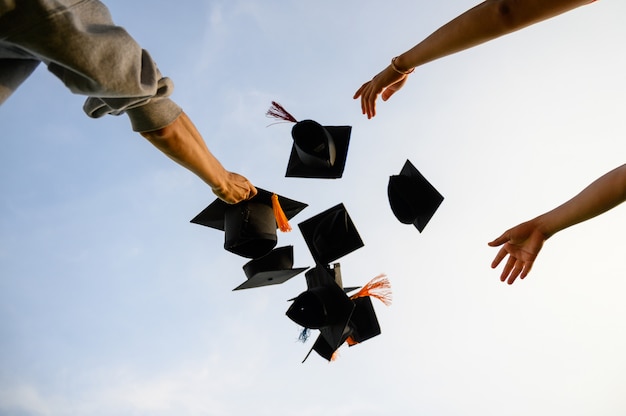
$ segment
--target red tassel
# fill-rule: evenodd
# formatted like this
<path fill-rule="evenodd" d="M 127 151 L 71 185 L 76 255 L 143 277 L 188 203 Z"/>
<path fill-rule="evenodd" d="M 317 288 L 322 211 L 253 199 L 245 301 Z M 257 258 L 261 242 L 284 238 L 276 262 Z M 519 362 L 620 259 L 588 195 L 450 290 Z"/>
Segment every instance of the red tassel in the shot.
<path fill-rule="evenodd" d="M 287 232 L 292 230 L 292 229 L 285 214 L 280 205 L 279 200 L 277 194 L 273 194 L 271 198 L 272 202 L 272 206 L 277 225 L 279 229 L 283 232 Z"/>
<path fill-rule="evenodd" d="M 351 297 L 351 299 L 367 296 L 375 297 L 381 301 L 387 306 L 391 305 L 392 300 L 391 285 L 385 274 L 381 274 L 373 278 L 370 282 L 369 282 L 358 292 Z"/>
<path fill-rule="evenodd" d="M 287 121 L 296 123 L 298 121 L 278 103 L 272 100 L 272 105 L 266 113 L 267 116 Z"/>

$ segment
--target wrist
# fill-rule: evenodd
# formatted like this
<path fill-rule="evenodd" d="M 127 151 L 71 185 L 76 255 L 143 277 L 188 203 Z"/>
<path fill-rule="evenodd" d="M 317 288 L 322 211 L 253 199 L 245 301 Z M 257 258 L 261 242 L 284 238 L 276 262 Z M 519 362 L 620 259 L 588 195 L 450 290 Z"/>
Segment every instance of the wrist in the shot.
<path fill-rule="evenodd" d="M 405 62 L 403 62 L 402 55 L 392 58 L 390 66 L 396 72 L 400 74 L 405 75 L 411 74 L 414 70 L 415 68 L 408 65 L 407 66 Z"/>
<path fill-rule="evenodd" d="M 211 187 L 214 192 L 222 192 L 228 187 L 227 174 L 226 170 L 222 168 L 223 169 L 213 169 L 207 181 L 206 181 Z"/>
<path fill-rule="evenodd" d="M 534 228 L 544 237 L 544 241 L 548 239 L 558 231 L 554 227 L 546 216 L 547 215 L 541 215 L 532 220 L 534 224 Z"/>

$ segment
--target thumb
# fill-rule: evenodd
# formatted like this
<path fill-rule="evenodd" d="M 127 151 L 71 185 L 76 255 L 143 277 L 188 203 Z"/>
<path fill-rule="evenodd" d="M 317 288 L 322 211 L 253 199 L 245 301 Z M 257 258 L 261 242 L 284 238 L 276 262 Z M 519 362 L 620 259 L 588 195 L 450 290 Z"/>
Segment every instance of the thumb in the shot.
<path fill-rule="evenodd" d="M 488 243 L 488 245 L 492 247 L 496 247 L 501 245 L 509 241 L 510 240 L 509 233 L 508 231 L 504 233 L 499 237 Z"/>
<path fill-rule="evenodd" d="M 382 92 L 381 97 L 383 101 L 386 101 L 397 91 L 391 88 L 387 88 Z"/>

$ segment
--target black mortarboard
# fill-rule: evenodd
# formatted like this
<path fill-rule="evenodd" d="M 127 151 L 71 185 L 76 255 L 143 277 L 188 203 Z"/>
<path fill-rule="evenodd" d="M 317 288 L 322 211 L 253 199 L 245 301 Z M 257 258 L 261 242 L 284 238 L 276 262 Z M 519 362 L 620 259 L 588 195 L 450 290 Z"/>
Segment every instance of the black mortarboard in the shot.
<path fill-rule="evenodd" d="M 292 137 L 294 141 L 285 177 L 323 178 L 332 179 L 342 177 L 346 162 L 351 131 L 351 126 L 323 126 L 312 120 L 304 120 L 295 124 L 292 130 Z"/>
<path fill-rule="evenodd" d="M 355 343 L 361 343 L 382 333 L 370 296 L 365 296 L 352 299 L 355 305 L 355 308 L 351 317 L 349 327 L 350 325 L 351 331 L 350 336 Z"/>
<path fill-rule="evenodd" d="M 395 216 L 401 223 L 408 224 L 413 224 L 421 233 L 442 202 L 444 198 L 426 179 L 413 165 L 408 159 L 399 174 L 390 177 L 388 187 L 388 196 L 391 208 Z"/>
<path fill-rule="evenodd" d="M 242 267 L 248 280 L 232 290 L 254 288 L 264 286 L 280 284 L 308 269 L 308 267 L 300 268 L 293 268 L 293 246 L 285 246 L 273 250 L 264 256 L 250 261 Z"/>
<path fill-rule="evenodd" d="M 322 357 L 331 362 L 335 352 L 345 341 L 350 347 L 381 334 L 381 329 L 370 297 L 376 297 L 386 305 L 390 305 L 392 300 L 391 285 L 385 274 L 380 274 L 372 279 L 357 292 L 349 297 L 354 307 L 350 316 L 347 327 L 340 325 L 334 328 L 333 338 L 328 338 L 322 330 L 311 349 L 302 362 L 307 359 L 311 352 L 315 351 Z M 310 271 L 306 274 L 308 286 L 313 286 L 332 279 L 332 275 Z M 325 270 L 329 272 L 334 272 L 334 279 L 339 288 L 343 286 L 340 270 L 340 266 L 337 262 L 332 270 L 316 266 L 320 270 Z M 360 287 L 343 288 L 344 293 L 348 293 Z"/>
<path fill-rule="evenodd" d="M 224 249 L 233 253 L 248 258 L 259 258 L 270 252 L 277 245 L 277 221 L 274 209 L 277 200 L 287 220 L 291 219 L 308 205 L 275 194 L 257 187 L 258 193 L 251 199 L 235 204 L 228 204 L 220 199 L 217 199 L 191 220 L 191 222 L 224 231 L 225 235 Z"/>
<path fill-rule="evenodd" d="M 326 265 L 364 246 L 364 244 L 344 205 L 341 203 L 299 224 L 299 227 L 307 245 L 316 263 L 322 265 Z"/>
<path fill-rule="evenodd" d="M 306 328 L 319 329 L 321 335 L 330 348 L 334 351 L 343 343 L 349 334 L 349 322 L 355 305 L 342 288 L 341 284 L 336 281 L 335 272 L 328 267 L 318 266 L 305 272 L 308 289 L 296 297 L 286 313 L 289 318 L 298 324 Z"/>
<path fill-rule="evenodd" d="M 304 363 L 312 351 L 316 352 L 324 359 L 331 361 L 335 352 L 343 343 L 347 341 L 349 346 L 353 346 L 381 334 L 381 330 L 373 306 L 372 302 L 369 296 L 365 296 L 351 299 L 355 306 L 348 325 L 344 330 L 341 336 L 339 345 L 335 347 L 331 346 L 326 340 L 322 334 L 319 335 L 311 349 L 303 361 Z M 349 288 L 345 288 L 344 291 L 349 293 Z"/>
<path fill-rule="evenodd" d="M 266 115 L 295 123 L 292 129 L 293 144 L 285 177 L 322 178 L 340 178 L 344 171 L 351 133 L 352 126 L 324 126 L 313 120 L 306 120 L 298 121 L 278 103 L 273 102 Z"/>

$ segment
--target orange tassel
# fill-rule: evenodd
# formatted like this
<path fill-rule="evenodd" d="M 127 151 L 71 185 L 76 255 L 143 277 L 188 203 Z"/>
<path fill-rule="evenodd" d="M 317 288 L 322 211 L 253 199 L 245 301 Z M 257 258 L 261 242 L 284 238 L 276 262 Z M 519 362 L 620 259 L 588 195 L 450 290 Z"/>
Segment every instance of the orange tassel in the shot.
<path fill-rule="evenodd" d="M 349 336 L 346 340 L 346 342 L 350 347 L 355 345 L 359 343 L 357 342 L 356 342 L 352 336 Z"/>
<path fill-rule="evenodd" d="M 392 300 L 391 285 L 385 274 L 381 274 L 373 278 L 370 282 L 369 282 L 358 292 L 351 297 L 351 299 L 367 296 L 375 297 L 381 301 L 387 306 L 391 305 Z"/>
<path fill-rule="evenodd" d="M 271 198 L 272 202 L 272 206 L 274 213 L 275 218 L 279 229 L 283 232 L 287 232 L 292 230 L 292 229 L 285 214 L 280 205 L 279 200 L 277 194 L 273 194 Z"/>

